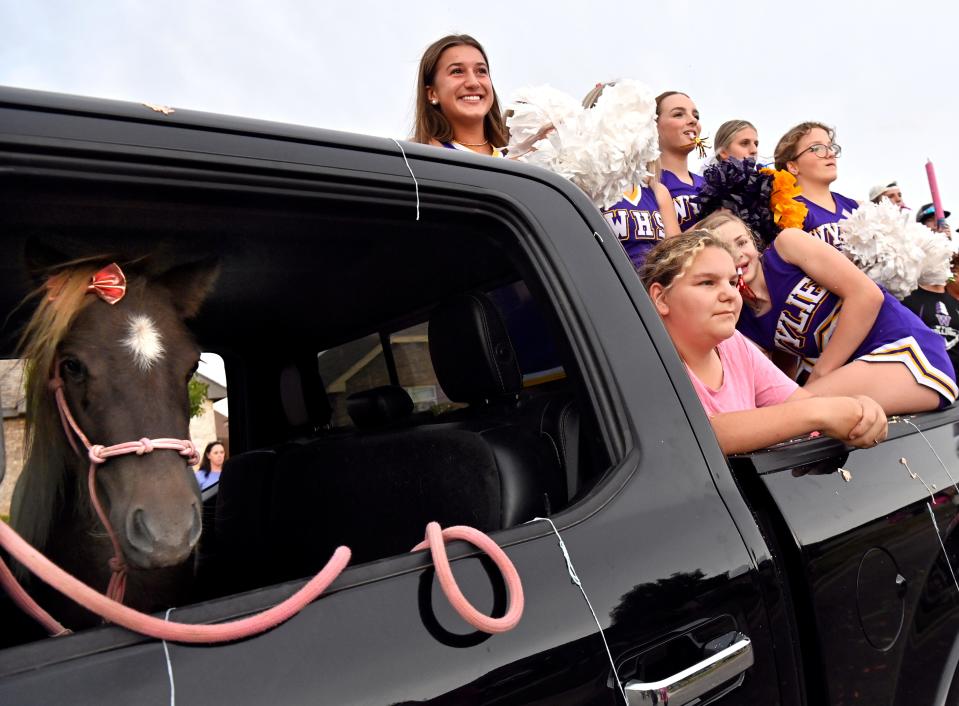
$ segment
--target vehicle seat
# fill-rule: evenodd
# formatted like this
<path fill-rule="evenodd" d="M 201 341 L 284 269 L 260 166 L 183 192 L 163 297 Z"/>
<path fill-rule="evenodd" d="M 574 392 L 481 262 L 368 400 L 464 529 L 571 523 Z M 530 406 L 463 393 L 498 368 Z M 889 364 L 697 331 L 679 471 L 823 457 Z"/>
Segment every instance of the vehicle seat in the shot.
<path fill-rule="evenodd" d="M 250 557 L 262 556 L 271 550 L 266 509 L 270 506 L 277 459 L 289 448 L 311 442 L 329 428 L 332 410 L 319 374 L 315 355 L 304 355 L 279 367 L 277 394 L 287 423 L 288 441 L 270 448 L 253 450 L 232 456 L 225 462 L 215 496 L 204 502 L 204 531 L 201 540 L 201 585 L 216 593 L 219 586 L 228 586 L 231 592 L 263 585 L 256 573 L 250 573 L 246 567 Z"/>
<path fill-rule="evenodd" d="M 346 402 L 347 412 L 357 430 L 381 430 L 401 425 L 410 420 L 414 407 L 412 399 L 403 387 L 386 385 L 354 393 L 348 396 Z"/>
<path fill-rule="evenodd" d="M 454 419 L 442 417 L 435 423 L 397 429 L 412 406 L 406 393 L 391 386 L 353 396 L 351 413 L 359 429 L 354 433 L 321 437 L 311 441 L 234 458 L 224 473 L 221 505 L 234 511 L 219 520 L 218 527 L 232 536 L 223 542 L 236 550 L 244 548 L 242 570 L 250 581 L 243 586 L 260 585 L 305 576 L 321 568 L 337 545 L 348 545 L 358 563 L 409 551 L 423 536 L 427 522 L 436 520 L 445 526 L 466 524 L 488 532 L 510 527 L 549 511 L 550 505 L 566 501 L 566 484 L 553 444 L 515 408 L 522 381 L 507 334 L 494 306 L 480 295 L 463 295 L 439 306 L 430 323 L 431 350 L 443 390 L 454 400 L 471 402 L 470 414 Z M 230 557 L 240 572 L 240 554 L 231 550 Z"/>

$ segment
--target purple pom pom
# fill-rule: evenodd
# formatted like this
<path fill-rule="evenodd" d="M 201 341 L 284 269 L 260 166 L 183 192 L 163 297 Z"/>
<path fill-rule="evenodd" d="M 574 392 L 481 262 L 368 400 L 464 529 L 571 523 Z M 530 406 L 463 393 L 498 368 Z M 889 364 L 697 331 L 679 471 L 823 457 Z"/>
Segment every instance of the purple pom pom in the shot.
<path fill-rule="evenodd" d="M 755 160 L 749 158 L 742 160 L 729 158 L 708 167 L 703 174 L 705 183 L 700 192 L 693 200 L 698 203 L 703 217 L 722 208 L 727 209 L 746 223 L 749 228 L 760 236 L 764 244 L 768 245 L 778 235 L 779 229 L 774 220 L 770 205 L 773 182 L 773 176 L 757 171 Z"/>

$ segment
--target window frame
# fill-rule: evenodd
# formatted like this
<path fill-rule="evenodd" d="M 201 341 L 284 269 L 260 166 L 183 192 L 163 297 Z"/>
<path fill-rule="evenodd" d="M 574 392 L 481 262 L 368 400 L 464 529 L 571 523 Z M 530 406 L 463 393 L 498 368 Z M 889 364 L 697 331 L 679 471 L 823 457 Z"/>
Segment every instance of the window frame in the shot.
<path fill-rule="evenodd" d="M 421 209 L 466 218 L 480 210 L 500 223 L 528 269 L 520 273 L 530 286 L 535 278 L 535 297 L 543 296 L 562 327 L 580 385 L 585 393 L 611 465 L 587 497 L 562 512 L 557 524 L 563 530 L 597 514 L 624 487 L 638 466 L 639 454 L 613 374 L 589 322 L 577 292 L 550 240 L 532 212 L 507 188 L 527 181 L 532 189 L 543 189 L 565 200 L 582 218 L 575 226 L 584 238 L 594 234 L 582 205 L 547 180 L 523 172 L 506 177 L 491 170 L 454 168 L 452 175 L 480 177 L 479 181 L 503 179 L 502 189 L 486 188 L 466 180 L 446 181 L 441 176 L 450 165 L 439 164 L 439 174 L 419 177 Z M 350 203 L 358 207 L 385 202 L 409 206 L 411 198 L 409 174 L 365 171 L 361 172 L 302 164 L 286 165 L 255 158 L 201 155 L 167 149 L 98 144 L 92 157 L 88 145 L 61 145 L 33 163 L 23 163 L 7 176 L 132 183 L 142 186 L 176 184 L 179 188 L 237 196 L 246 193 L 268 193 L 297 197 L 313 203 Z M 13 657 L 0 672 L 0 676 L 19 672 L 25 663 L 63 659 L 81 652 L 135 644 L 149 640 L 120 630 L 87 631 L 68 641 L 34 643 L 4 651 L 5 658 Z M 264 609 L 289 594 L 289 584 L 262 587 L 256 590 L 178 609 L 184 622 L 205 622 Z M 432 561 L 427 554 L 393 556 L 349 568 L 327 591 L 334 593 L 397 575 L 420 571 Z M 239 401 L 247 397 L 243 377 L 248 372 L 235 351 L 205 343 L 201 343 L 222 356 L 227 367 L 231 397 Z M 512 527 L 494 533 L 498 543 L 505 548 L 551 534 L 541 523 Z M 230 429 L 237 453 L 246 448 L 242 423 Z M 451 547 L 450 559 L 476 553 L 472 547 Z M 428 173 L 429 164 L 420 159 L 411 159 L 415 173 Z M 240 405 L 230 412 L 235 421 L 246 422 Z M 70 154 L 80 146 L 84 155 Z"/>

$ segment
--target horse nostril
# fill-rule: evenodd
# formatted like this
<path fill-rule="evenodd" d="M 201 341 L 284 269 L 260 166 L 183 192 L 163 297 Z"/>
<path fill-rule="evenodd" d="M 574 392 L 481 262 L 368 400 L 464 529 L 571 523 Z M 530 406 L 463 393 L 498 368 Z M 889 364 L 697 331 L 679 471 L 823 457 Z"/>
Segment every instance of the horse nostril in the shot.
<path fill-rule="evenodd" d="M 146 520 L 146 514 L 142 508 L 138 508 L 129 515 L 127 536 L 131 544 L 137 549 L 146 553 L 150 553 L 155 545 L 156 538 L 150 529 Z"/>

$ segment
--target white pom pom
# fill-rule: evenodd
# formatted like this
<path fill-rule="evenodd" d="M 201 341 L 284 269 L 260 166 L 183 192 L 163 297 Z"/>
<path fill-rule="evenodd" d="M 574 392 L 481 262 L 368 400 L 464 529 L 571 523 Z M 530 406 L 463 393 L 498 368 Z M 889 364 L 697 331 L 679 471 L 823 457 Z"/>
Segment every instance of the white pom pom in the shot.
<path fill-rule="evenodd" d="M 514 113 L 506 120 L 510 131 L 510 150 L 512 155 L 530 145 L 530 140 L 538 135 L 546 125 L 552 124 L 555 129 L 531 145 L 534 149 L 519 157 L 524 161 L 549 169 L 573 181 L 601 208 L 608 207 L 621 199 L 624 192 L 641 183 L 650 175 L 646 165 L 659 157 L 658 134 L 655 119 L 655 100 L 651 91 L 641 83 L 631 80 L 622 80 L 606 88 L 593 108 L 585 111 L 574 100 L 547 86 L 524 89 L 516 93 L 508 106 Z"/>
<path fill-rule="evenodd" d="M 951 259 L 956 249 L 947 238 L 940 236 L 938 240 L 929 236 L 938 236 L 924 226 L 915 222 L 888 200 L 882 200 L 879 204 L 865 203 L 845 219 L 839 222 L 841 233 L 840 246 L 843 252 L 871 278 L 901 300 L 915 290 L 920 282 L 932 284 L 931 279 L 940 279 L 944 283 L 949 275 Z"/>
<path fill-rule="evenodd" d="M 928 228 L 919 224 L 915 224 L 917 227 L 915 231 L 917 244 L 923 251 L 925 255 L 920 270 L 918 282 L 923 285 L 945 285 L 952 275 L 952 263 L 953 259 L 959 251 L 959 243 L 953 240 L 946 234 L 935 232 Z"/>
<path fill-rule="evenodd" d="M 506 107 L 509 116 L 506 120 L 510 133 L 510 137 L 508 145 L 510 156 L 515 157 L 530 153 L 531 148 L 539 151 L 547 149 L 546 141 L 541 133 L 547 127 L 564 128 L 582 112 L 581 104 L 563 92 L 546 85 L 536 87 L 525 87 L 515 91 Z M 525 161 L 532 161 L 533 152 Z M 544 161 L 540 158 L 535 161 Z"/>

